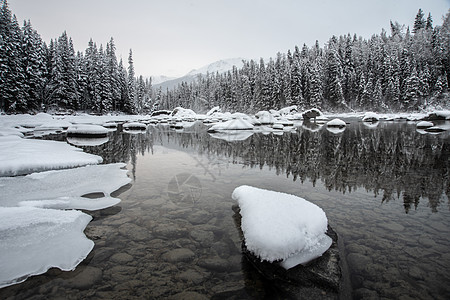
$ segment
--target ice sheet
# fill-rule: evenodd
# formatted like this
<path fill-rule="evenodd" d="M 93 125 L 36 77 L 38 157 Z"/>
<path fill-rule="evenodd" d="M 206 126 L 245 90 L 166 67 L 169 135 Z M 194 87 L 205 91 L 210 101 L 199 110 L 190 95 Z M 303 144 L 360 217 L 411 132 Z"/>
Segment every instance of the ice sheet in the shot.
<path fill-rule="evenodd" d="M 30 276 L 45 273 L 50 267 L 57 267 L 63 270 L 73 270 L 89 253 L 95 244 L 90 240 L 82 233 L 92 217 L 79 211 L 72 210 L 66 211 L 62 210 L 44 209 L 29 207 L 0 207 L 0 288 L 24 281 Z"/>
<path fill-rule="evenodd" d="M 74 147 L 62 142 L 44 140 L 26 139 L 15 136 L 4 136 L 0 138 L 0 176 L 10 176 L 28 174 L 34 172 L 56 169 L 70 168 L 92 164 L 97 164 L 103 162 L 100 156 L 84 153 L 81 149 Z"/>
<path fill-rule="evenodd" d="M 86 166 L 74 169 L 48 171 L 40 173 L 35 173 L 21 177 L 6 177 L 0 178 L 0 188 L 2 192 L 0 195 L 0 205 L 5 207 L 18 206 L 20 201 L 33 201 L 62 199 L 62 197 L 79 197 L 86 194 L 95 193 L 102 193 L 108 197 L 112 192 L 129 183 L 131 180 L 127 175 L 127 170 L 121 169 L 126 165 L 122 163 L 115 164 Z"/>

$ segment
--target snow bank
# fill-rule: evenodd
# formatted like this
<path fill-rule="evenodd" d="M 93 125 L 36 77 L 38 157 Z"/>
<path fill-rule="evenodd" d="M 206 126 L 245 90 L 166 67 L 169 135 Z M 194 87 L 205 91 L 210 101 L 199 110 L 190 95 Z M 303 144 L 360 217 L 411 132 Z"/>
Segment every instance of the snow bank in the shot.
<path fill-rule="evenodd" d="M 304 264 L 320 256 L 331 246 L 332 240 L 325 233 L 327 229 L 327 219 L 323 210 L 314 204 L 299 197 L 293 195 L 246 186 L 240 186 L 233 191 L 232 198 L 238 202 L 242 219 L 241 227 L 244 234 L 247 249 L 263 260 L 271 262 L 282 260 L 281 265 L 287 269 L 299 264 Z"/>
<path fill-rule="evenodd" d="M 208 129 L 208 132 L 214 132 L 228 130 L 252 130 L 254 126 L 248 121 L 241 118 L 236 118 L 238 119 L 233 119 L 222 123 L 218 123 L 212 126 Z"/>
<path fill-rule="evenodd" d="M 100 156 L 85 153 L 80 149 L 62 142 L 54 141 L 25 139 L 15 136 L 5 136 L 0 138 L 0 176 L 10 176 L 19 175 L 55 169 L 60 169 L 76 167 L 92 164 L 97 164 L 103 162 Z"/>
<path fill-rule="evenodd" d="M 25 281 L 30 276 L 45 273 L 50 267 L 57 267 L 66 271 L 73 270 L 90 252 L 93 248 L 94 244 L 91 240 L 87 239 L 83 232 L 92 217 L 79 211 L 71 210 L 67 211 L 61 210 L 43 209 L 28 207 L 0 207 L 0 288 Z"/>

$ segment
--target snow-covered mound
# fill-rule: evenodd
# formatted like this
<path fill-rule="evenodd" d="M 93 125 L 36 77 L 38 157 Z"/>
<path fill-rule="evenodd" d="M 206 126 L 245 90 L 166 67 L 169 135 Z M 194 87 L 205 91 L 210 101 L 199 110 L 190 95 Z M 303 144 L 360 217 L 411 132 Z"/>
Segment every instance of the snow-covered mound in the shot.
<path fill-rule="evenodd" d="M 0 288 L 25 281 L 30 276 L 45 273 L 50 267 L 57 267 L 66 271 L 73 270 L 90 252 L 94 246 L 94 242 L 86 238 L 83 232 L 92 217 L 79 211 L 71 210 L 62 210 L 44 209 L 29 207 L 0 207 Z"/>
<path fill-rule="evenodd" d="M 234 119 L 221 123 L 219 123 L 215 124 L 208 129 L 208 132 L 214 132 L 232 130 L 252 130 L 254 126 L 248 121 L 241 118 L 236 118 L 238 119 Z"/>
<path fill-rule="evenodd" d="M 0 176 L 10 176 L 28 174 L 34 172 L 39 172 L 48 170 L 69 168 L 101 163 L 103 159 L 99 156 L 85 153 L 80 149 L 62 142 L 45 140 L 38 140 L 26 139 L 15 136 L 5 136 L 0 138 Z"/>
<path fill-rule="evenodd" d="M 293 195 L 246 186 L 240 186 L 233 191 L 232 198 L 238 202 L 242 219 L 241 227 L 243 232 L 247 249 L 263 260 L 271 262 L 282 260 L 281 264 L 286 270 L 300 264 L 304 264 L 320 256 L 331 246 L 332 240 L 326 234 L 328 221 L 324 211 L 316 205 L 302 198 Z"/>
<path fill-rule="evenodd" d="M 275 119 L 273 115 L 270 112 L 266 111 L 259 111 L 255 116 L 261 124 L 262 125 L 273 125 L 275 121 Z"/>
<path fill-rule="evenodd" d="M 363 117 L 362 120 L 364 122 L 375 122 L 379 121 L 380 117 L 379 115 L 373 112 L 366 112 Z"/>
<path fill-rule="evenodd" d="M 206 115 L 207 116 L 211 116 L 215 113 L 217 113 L 215 112 L 221 113 L 221 110 L 219 106 L 215 106 L 217 107 L 214 107 L 207 112 Z"/>
<path fill-rule="evenodd" d="M 70 136 L 88 136 L 103 137 L 107 135 L 108 131 L 108 129 L 104 127 L 99 125 L 83 124 L 78 124 L 70 126 L 67 130 L 67 135 Z"/>
<path fill-rule="evenodd" d="M 147 129 L 147 125 L 143 123 L 139 122 L 129 122 L 124 124 L 123 123 L 123 128 L 129 130 L 145 130 Z"/>
<path fill-rule="evenodd" d="M 326 123 L 327 127 L 342 128 L 346 126 L 346 125 L 345 121 L 344 121 L 340 119 L 336 118 Z"/>
<path fill-rule="evenodd" d="M 425 117 L 423 119 L 428 121 L 437 120 L 450 120 L 450 112 L 449 110 L 446 110 L 442 111 L 435 111 L 431 112 Z"/>
<path fill-rule="evenodd" d="M 297 113 L 298 111 L 297 105 L 292 105 L 294 106 L 289 106 L 281 109 L 278 111 L 281 116 L 286 115 L 291 115 Z"/>
<path fill-rule="evenodd" d="M 307 110 L 302 113 L 302 116 L 304 120 L 315 119 L 320 116 L 323 116 L 323 114 L 319 109 L 313 108 L 308 110 Z"/>
<path fill-rule="evenodd" d="M 417 123 L 416 126 L 419 129 L 424 129 L 429 128 L 434 126 L 435 125 L 431 122 L 427 121 L 421 121 Z"/>
<path fill-rule="evenodd" d="M 174 117 L 182 119 L 195 119 L 197 114 L 192 110 L 190 109 L 186 109 L 181 107 L 177 107 L 172 111 L 171 116 Z"/>

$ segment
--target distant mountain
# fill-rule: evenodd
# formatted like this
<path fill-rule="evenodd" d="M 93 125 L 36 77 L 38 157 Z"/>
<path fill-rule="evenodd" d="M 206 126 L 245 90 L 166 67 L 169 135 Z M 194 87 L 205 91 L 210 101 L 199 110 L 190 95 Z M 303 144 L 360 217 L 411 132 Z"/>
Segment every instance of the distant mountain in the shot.
<path fill-rule="evenodd" d="M 161 76 L 151 76 L 152 81 L 152 85 L 160 84 L 160 83 L 171 80 L 176 79 L 176 77 L 171 77 L 163 75 L 159 75 Z"/>
<path fill-rule="evenodd" d="M 200 74 L 215 73 L 217 72 L 222 73 L 231 70 L 235 65 L 238 69 L 243 67 L 243 58 L 231 58 L 233 59 L 228 59 L 217 61 L 205 66 L 198 69 L 194 69 L 185 75 L 181 77 L 165 81 L 161 81 L 160 83 L 155 83 L 152 76 L 152 84 L 154 89 L 158 89 L 160 86 L 163 90 L 170 89 L 175 87 L 182 82 L 190 83 L 196 79 Z"/>

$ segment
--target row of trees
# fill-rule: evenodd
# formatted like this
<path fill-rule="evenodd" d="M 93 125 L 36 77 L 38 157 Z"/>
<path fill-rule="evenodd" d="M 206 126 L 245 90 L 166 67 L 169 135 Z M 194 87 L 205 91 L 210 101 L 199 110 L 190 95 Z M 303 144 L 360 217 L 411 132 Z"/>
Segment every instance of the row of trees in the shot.
<path fill-rule="evenodd" d="M 317 107 L 328 110 L 415 110 L 430 105 L 437 106 L 448 102 L 448 84 L 450 80 L 450 12 L 445 18 L 442 26 L 433 27 L 431 15 L 426 19 L 421 9 L 416 16 L 412 32 L 397 23 L 392 23 L 390 36 L 383 30 L 380 35 L 374 35 L 368 40 L 349 35 L 337 37 L 333 36 L 322 49 L 317 41 L 313 47 L 304 46 L 276 56 L 268 61 L 245 61 L 242 68 L 223 73 L 201 75 L 192 83 L 184 82 L 170 90 L 152 90 L 151 79 L 135 76 L 132 54 L 130 49 L 127 69 L 121 59 L 118 63 L 113 37 L 105 46 L 98 47 L 91 39 L 85 52 L 75 52 L 71 38 L 65 32 L 47 45 L 28 20 L 21 28 L 9 9 L 6 0 L 0 0 L 0 110 L 8 112 L 20 112 L 63 109 L 68 110 L 81 110 L 105 114 L 112 111 L 121 111 L 127 113 L 146 113 L 157 107 L 167 109 L 182 106 L 200 112 L 216 106 L 232 111 L 254 112 L 263 109 L 279 108 L 295 104 L 302 108 Z"/>
<path fill-rule="evenodd" d="M 150 107 L 151 91 L 151 80 L 135 76 L 131 49 L 128 58 L 128 69 L 123 65 L 122 58 L 119 63 L 115 53 L 116 49 L 113 37 L 106 45 L 106 49 L 90 40 L 87 48 L 84 53 L 80 52 L 75 53 L 72 40 L 64 31 L 59 38 L 50 41 L 49 45 L 43 42 L 37 31 L 33 29 L 30 21 L 25 21 L 21 28 L 16 18 L 10 11 L 7 1 L 3 0 L 1 4 L 0 19 L 0 110 L 8 112 L 22 112 L 55 109 L 74 110 L 82 110 L 100 113 L 105 113 L 113 111 L 122 111 L 128 113 L 142 113 Z"/>
<path fill-rule="evenodd" d="M 417 13 L 412 31 L 396 22 L 390 24 L 390 36 L 384 30 L 378 35 L 374 35 L 368 40 L 349 35 L 337 37 L 331 37 L 325 47 L 321 48 L 318 42 L 310 48 L 305 45 L 283 54 L 278 53 L 277 57 L 266 62 L 262 59 L 258 62 L 252 60 L 244 62 L 244 66 L 240 69 L 235 68 L 224 74 L 207 74 L 191 84 L 182 83 L 175 89 L 157 93 L 157 98 L 165 109 L 177 106 L 190 107 L 197 110 L 203 110 L 218 105 L 226 109 L 253 112 L 261 109 L 280 108 L 287 105 L 297 105 L 303 108 L 318 107 L 329 110 L 416 110 L 429 105 L 437 106 L 448 103 L 448 83 L 450 79 L 450 12 L 446 16 L 442 26 L 433 27 L 431 14 L 426 20 L 421 9 Z"/>

